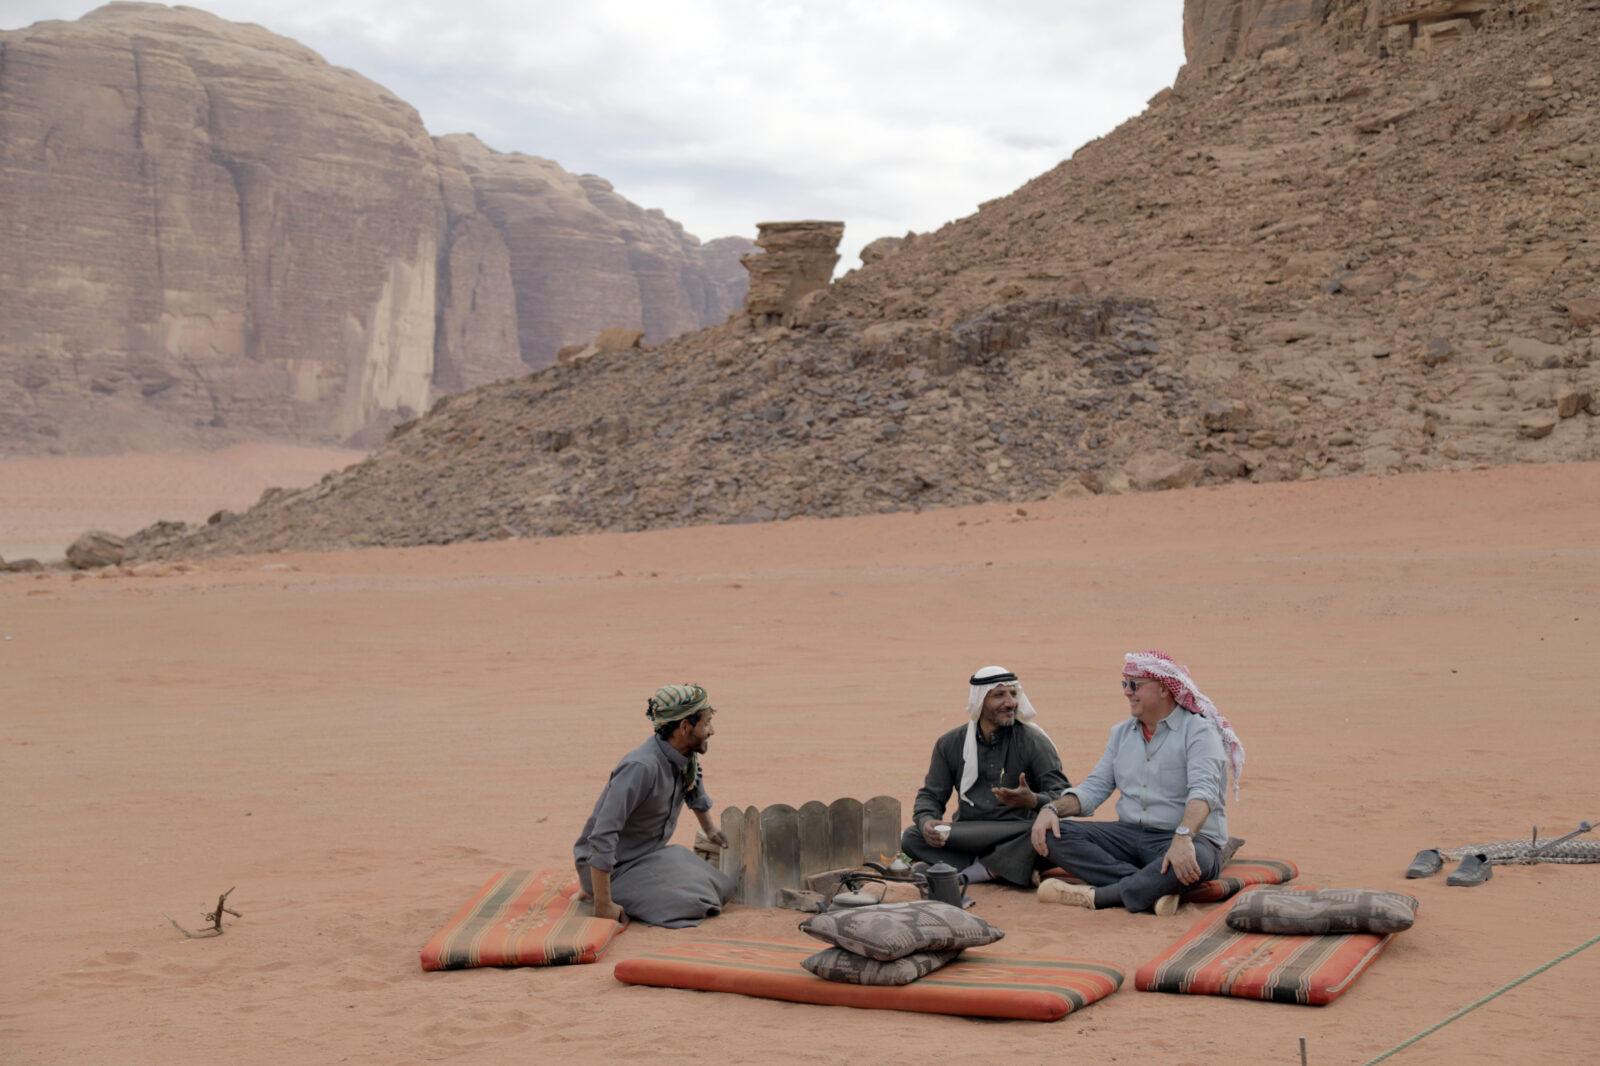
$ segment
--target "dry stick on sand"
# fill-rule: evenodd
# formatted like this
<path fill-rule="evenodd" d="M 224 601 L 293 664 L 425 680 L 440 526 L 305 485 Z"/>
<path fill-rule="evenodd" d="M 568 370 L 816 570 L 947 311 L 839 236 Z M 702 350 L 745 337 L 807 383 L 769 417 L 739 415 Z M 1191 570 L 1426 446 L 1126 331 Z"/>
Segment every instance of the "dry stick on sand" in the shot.
<path fill-rule="evenodd" d="M 234 889 L 235 885 L 220 895 L 215 911 L 203 914 L 204 919 L 212 923 L 212 928 L 198 933 L 191 932 L 180 925 L 168 915 L 163 915 L 176 928 L 188 938 L 206 938 L 219 936 L 223 934 L 222 919 L 223 912 L 238 917 L 243 917 L 240 913 L 226 906 L 225 901 Z"/>

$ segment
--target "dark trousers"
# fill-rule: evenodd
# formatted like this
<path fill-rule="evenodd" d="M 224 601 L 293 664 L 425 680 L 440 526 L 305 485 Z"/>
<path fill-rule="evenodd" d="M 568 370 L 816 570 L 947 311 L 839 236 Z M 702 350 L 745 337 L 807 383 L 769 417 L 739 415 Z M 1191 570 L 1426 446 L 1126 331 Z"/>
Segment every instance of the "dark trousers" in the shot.
<path fill-rule="evenodd" d="M 1033 851 L 1030 839 L 1031 821 L 999 823 L 1008 826 L 1015 825 L 1017 835 L 992 846 L 980 853 L 965 852 L 951 847 L 935 847 L 927 843 L 919 827 L 914 825 L 905 830 L 901 839 L 901 850 L 914 859 L 932 864 L 944 861 L 960 871 L 975 861 L 981 862 L 996 879 L 1021 887 L 1031 887 L 1035 870 L 1045 868 L 1045 861 Z"/>
<path fill-rule="evenodd" d="M 1145 827 L 1117 822 L 1090 822 L 1066 819 L 1060 823 L 1060 838 L 1046 834 L 1051 861 L 1096 888 L 1095 908 L 1121 906 L 1131 912 L 1150 911 L 1160 896 L 1179 893 L 1188 886 L 1181 883 L 1171 867 L 1161 873 L 1162 862 L 1173 840 L 1173 830 Z M 1198 882 L 1217 878 L 1221 867 L 1219 848 L 1198 836 L 1194 841 L 1196 858 L 1202 872 Z"/>

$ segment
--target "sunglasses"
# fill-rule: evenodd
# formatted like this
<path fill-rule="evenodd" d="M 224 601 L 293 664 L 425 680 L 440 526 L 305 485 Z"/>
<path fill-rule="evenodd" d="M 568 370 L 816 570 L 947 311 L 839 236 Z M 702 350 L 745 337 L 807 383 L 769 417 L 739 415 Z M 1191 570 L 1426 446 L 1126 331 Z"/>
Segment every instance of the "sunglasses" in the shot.
<path fill-rule="evenodd" d="M 1122 689 L 1126 692 L 1131 693 L 1137 690 L 1140 685 L 1147 682 L 1152 682 L 1152 679 L 1144 678 L 1137 679 L 1131 678 L 1123 678 L 1121 681 Z"/>

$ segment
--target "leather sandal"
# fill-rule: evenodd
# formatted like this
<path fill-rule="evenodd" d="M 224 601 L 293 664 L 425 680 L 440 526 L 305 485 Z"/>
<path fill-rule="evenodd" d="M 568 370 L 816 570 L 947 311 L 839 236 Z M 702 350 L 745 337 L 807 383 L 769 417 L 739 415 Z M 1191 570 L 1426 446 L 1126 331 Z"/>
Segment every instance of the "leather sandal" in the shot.
<path fill-rule="evenodd" d="M 1443 859 L 1438 849 L 1425 849 L 1418 852 L 1416 856 L 1405 872 L 1405 877 L 1409 879 L 1430 877 L 1436 874 L 1443 866 Z"/>
<path fill-rule="evenodd" d="M 1447 878 L 1447 885 L 1456 886 L 1477 886 L 1492 878 L 1492 866 L 1484 853 L 1470 854 L 1462 859 L 1460 865 Z"/>

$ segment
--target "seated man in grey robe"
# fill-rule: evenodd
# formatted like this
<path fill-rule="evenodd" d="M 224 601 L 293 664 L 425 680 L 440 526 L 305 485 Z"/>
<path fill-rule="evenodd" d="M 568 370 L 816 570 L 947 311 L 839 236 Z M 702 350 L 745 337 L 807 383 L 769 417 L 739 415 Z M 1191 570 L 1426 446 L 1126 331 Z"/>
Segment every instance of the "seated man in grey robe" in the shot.
<path fill-rule="evenodd" d="M 662 686 L 648 702 L 646 714 L 656 732 L 640 746 L 627 754 L 614 769 L 574 847 L 575 866 L 585 895 L 592 896 L 597 917 L 623 920 L 624 916 L 647 924 L 674 928 L 700 925 L 701 920 L 718 915 L 736 892 L 736 881 L 683 846 L 670 844 L 683 804 L 688 804 L 710 842 L 725 848 L 724 835 L 710 823 L 711 801 L 698 760 L 707 750 L 715 713 L 702 686 Z"/>
<path fill-rule="evenodd" d="M 1014 672 L 993 665 L 979 671 L 969 679 L 968 723 L 941 735 L 935 743 L 929 770 L 914 803 L 913 824 L 902 834 L 901 849 L 915 859 L 930 863 L 946 862 L 965 873 L 970 884 L 996 879 L 1026 888 L 1033 885 L 1035 871 L 1043 865 L 1028 839 L 1036 811 L 1070 787 L 1053 742 L 1032 720 L 1037 715 Z M 944 813 L 953 790 L 957 794 L 956 813 L 947 821 Z"/>

